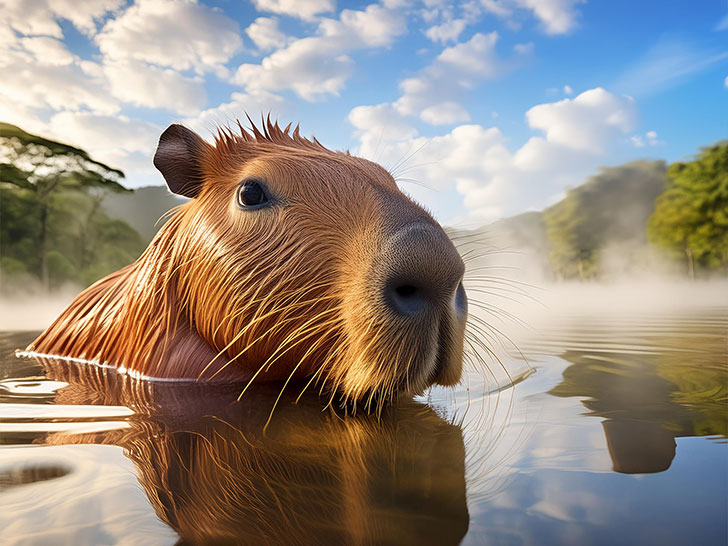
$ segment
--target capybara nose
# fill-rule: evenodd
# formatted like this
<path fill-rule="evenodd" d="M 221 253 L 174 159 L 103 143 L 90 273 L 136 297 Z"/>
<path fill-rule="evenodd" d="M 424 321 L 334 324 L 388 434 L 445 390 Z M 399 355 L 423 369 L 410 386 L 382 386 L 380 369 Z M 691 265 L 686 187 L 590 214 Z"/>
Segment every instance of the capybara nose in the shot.
<path fill-rule="evenodd" d="M 453 307 L 458 314 L 465 312 L 464 292 L 461 282 L 464 271 L 464 265 L 455 247 L 441 228 L 422 222 L 409 225 L 395 233 L 387 242 L 382 256 L 385 268 L 384 298 L 390 310 L 400 316 L 411 317 L 425 316 L 449 306 Z"/>

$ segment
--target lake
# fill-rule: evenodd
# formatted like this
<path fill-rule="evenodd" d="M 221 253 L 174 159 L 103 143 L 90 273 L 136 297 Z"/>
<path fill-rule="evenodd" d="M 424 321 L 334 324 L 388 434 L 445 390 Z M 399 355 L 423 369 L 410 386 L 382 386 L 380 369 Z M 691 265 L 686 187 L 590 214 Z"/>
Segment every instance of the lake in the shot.
<path fill-rule="evenodd" d="M 248 391 L 238 402 L 239 389 L 135 381 L 106 369 L 15 357 L 13 352 L 33 339 L 34 332 L 0 333 L 0 524 L 2 544 L 298 544 L 711 545 L 728 544 L 728 307 L 714 306 L 665 312 L 561 313 L 511 343 L 496 334 L 482 340 L 481 356 L 472 358 L 462 385 L 455 389 L 436 388 L 414 401 L 400 401 L 378 416 L 347 415 L 313 396 L 284 393 L 271 414 L 278 390 L 262 388 Z"/>

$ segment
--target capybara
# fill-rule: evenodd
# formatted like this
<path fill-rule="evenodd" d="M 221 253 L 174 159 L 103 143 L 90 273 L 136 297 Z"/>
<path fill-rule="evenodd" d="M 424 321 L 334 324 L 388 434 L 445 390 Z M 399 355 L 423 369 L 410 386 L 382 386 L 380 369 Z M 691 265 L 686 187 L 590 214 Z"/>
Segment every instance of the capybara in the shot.
<path fill-rule="evenodd" d="M 284 387 L 294 381 L 342 396 L 342 401 L 386 401 L 401 394 L 413 395 L 433 384 L 454 385 L 461 375 L 467 300 L 462 284 L 464 263 L 443 229 L 429 213 L 406 196 L 383 167 L 345 152 L 335 152 L 269 119 L 258 128 L 218 129 L 214 146 L 181 125 L 171 125 L 162 134 L 153 160 L 172 192 L 192 199 L 175 212 L 136 262 L 102 279 L 78 295 L 54 323 L 27 348 L 39 355 L 54 355 L 107 365 L 140 377 L 236 382 L 278 382 Z"/>

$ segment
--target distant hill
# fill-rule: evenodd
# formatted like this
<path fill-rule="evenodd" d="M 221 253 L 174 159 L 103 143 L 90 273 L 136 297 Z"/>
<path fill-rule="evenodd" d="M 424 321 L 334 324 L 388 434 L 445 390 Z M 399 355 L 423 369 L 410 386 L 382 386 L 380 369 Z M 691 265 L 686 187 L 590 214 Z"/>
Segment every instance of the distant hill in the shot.
<path fill-rule="evenodd" d="M 105 197 L 103 203 L 104 212 L 110 217 L 123 220 L 135 228 L 148 243 L 166 220 L 159 220 L 167 211 L 186 202 L 187 199 L 174 195 L 164 186 L 147 186 L 134 189 L 134 193 L 124 194 L 110 194 Z"/>
<path fill-rule="evenodd" d="M 654 208 L 655 199 L 664 191 L 667 182 L 665 161 L 633 161 L 621 166 L 603 168 L 581 185 L 568 191 L 565 198 L 541 212 L 529 212 L 501 220 L 475 230 L 453 232 L 461 253 L 482 254 L 485 248 L 524 252 L 532 259 L 528 267 L 537 267 L 544 278 L 592 278 L 646 267 L 649 256 L 646 235 L 646 223 Z"/>

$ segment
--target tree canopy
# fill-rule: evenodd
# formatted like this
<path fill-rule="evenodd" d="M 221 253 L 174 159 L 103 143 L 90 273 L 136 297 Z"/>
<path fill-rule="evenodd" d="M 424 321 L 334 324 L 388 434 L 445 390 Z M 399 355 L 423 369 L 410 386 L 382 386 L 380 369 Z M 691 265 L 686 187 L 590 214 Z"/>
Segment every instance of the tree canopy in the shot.
<path fill-rule="evenodd" d="M 13 125 L 0 122 L 0 246 L 2 250 L 0 269 L 4 278 L 3 289 L 8 290 L 23 284 L 19 279 L 36 278 L 48 289 L 68 281 L 85 285 L 133 260 L 143 248 L 143 242 L 137 232 L 125 222 L 109 218 L 100 207 L 106 194 L 131 192 L 119 182 L 125 177 L 123 172 L 94 159 L 84 150 L 29 133 Z"/>
<path fill-rule="evenodd" d="M 673 163 L 667 173 L 669 181 L 667 189 L 656 201 L 655 211 L 648 220 L 647 231 L 650 241 L 686 262 L 689 275 L 694 276 L 696 269 L 705 271 L 716 270 L 728 271 L 728 142 L 723 142 L 704 148 L 694 161 Z"/>

